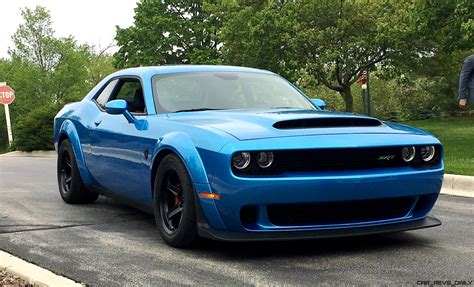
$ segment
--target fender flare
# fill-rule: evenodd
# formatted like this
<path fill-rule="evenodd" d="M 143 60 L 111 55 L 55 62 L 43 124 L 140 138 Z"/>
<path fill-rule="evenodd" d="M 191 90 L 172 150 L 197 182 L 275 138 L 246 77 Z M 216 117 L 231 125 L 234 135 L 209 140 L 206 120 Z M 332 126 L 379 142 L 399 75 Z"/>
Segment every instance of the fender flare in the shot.
<path fill-rule="evenodd" d="M 180 157 L 187 169 L 193 183 L 204 184 L 208 184 L 209 182 L 206 171 L 200 156 L 193 142 L 190 137 L 186 134 L 182 132 L 171 132 L 159 138 L 155 146 L 153 156 L 152 163 L 155 163 L 156 158 L 162 151 L 166 150 L 170 150 L 178 156 Z"/>
<path fill-rule="evenodd" d="M 153 154 L 150 176 L 154 177 L 154 173 L 158 166 L 158 161 L 162 159 L 160 155 L 167 154 L 171 151 L 181 159 L 185 166 L 191 178 L 195 190 L 196 200 L 196 209 L 203 212 L 198 214 L 203 214 L 207 222 L 211 227 L 221 229 L 225 228 L 225 225 L 215 204 L 214 200 L 200 198 L 198 194 L 200 192 L 212 192 L 207 174 L 199 153 L 190 137 L 186 134 L 182 132 L 171 132 L 158 139 Z M 153 187 L 154 178 L 150 180 Z M 202 221 L 199 225 L 203 225 Z"/>
<path fill-rule="evenodd" d="M 83 152 L 78 133 L 76 128 L 71 120 L 65 120 L 62 124 L 59 132 L 58 142 L 58 146 L 57 148 L 59 153 L 60 144 L 59 141 L 60 137 L 66 136 L 71 144 L 74 154 L 79 171 L 82 180 L 84 184 L 89 185 L 94 182 L 87 168 L 85 161 Z"/>

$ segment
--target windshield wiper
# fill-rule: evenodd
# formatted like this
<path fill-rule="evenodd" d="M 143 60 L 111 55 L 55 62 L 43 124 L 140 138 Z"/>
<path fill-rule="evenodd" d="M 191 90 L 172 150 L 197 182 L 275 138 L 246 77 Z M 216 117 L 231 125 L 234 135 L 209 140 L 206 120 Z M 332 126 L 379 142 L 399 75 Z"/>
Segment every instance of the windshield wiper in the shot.
<path fill-rule="evenodd" d="M 173 113 L 186 112 L 203 111 L 214 110 L 223 110 L 223 109 L 207 108 L 198 108 L 194 109 L 188 109 L 178 110 Z"/>

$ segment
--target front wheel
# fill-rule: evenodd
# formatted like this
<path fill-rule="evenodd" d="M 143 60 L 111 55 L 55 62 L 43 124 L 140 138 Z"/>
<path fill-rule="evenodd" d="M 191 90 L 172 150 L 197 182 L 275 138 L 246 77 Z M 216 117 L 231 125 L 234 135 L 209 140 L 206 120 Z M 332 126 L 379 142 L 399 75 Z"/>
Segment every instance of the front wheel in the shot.
<path fill-rule="evenodd" d="M 155 179 L 154 190 L 154 200 L 155 220 L 161 236 L 166 243 L 174 247 L 189 247 L 198 237 L 197 232 L 195 211 L 194 198 L 194 189 L 189 174 L 181 160 L 176 155 L 172 154 L 165 157 L 158 168 Z"/>
<path fill-rule="evenodd" d="M 57 176 L 60 195 L 65 202 L 71 204 L 88 203 L 92 203 L 99 197 L 98 193 L 88 190 L 84 185 L 80 176 L 75 157 L 70 142 L 67 140 L 63 140 L 59 149 L 57 165 Z"/>

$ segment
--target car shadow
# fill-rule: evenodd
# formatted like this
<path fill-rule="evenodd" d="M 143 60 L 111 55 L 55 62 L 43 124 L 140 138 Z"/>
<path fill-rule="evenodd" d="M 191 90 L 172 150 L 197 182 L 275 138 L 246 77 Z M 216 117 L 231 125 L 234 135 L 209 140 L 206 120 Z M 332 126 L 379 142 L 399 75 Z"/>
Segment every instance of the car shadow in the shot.
<path fill-rule="evenodd" d="M 410 249 L 433 244 L 433 240 L 429 237 L 420 234 L 415 232 L 401 232 L 385 234 L 322 239 L 250 242 L 226 242 L 202 238 L 196 242 L 193 246 L 187 249 L 177 249 L 187 253 L 209 258 L 221 259 L 231 259 L 246 260 L 268 258 L 279 258 L 317 256 L 338 255 L 344 255 L 362 253 L 374 253 L 392 251 L 401 248 Z M 135 213 L 135 218 L 143 222 L 148 233 L 156 232 L 156 236 L 157 244 L 162 244 L 164 248 L 173 248 L 165 244 L 160 237 L 156 228 L 153 215 L 148 214 L 123 204 L 119 203 L 114 203 L 115 207 Z"/>
<path fill-rule="evenodd" d="M 323 239 L 299 240 L 250 242 L 227 242 L 215 241 L 206 239 L 201 241 L 193 247 L 193 251 L 202 255 L 207 254 L 222 257 L 227 257 L 235 259 L 250 259 L 263 258 L 311 256 L 320 256 L 365 253 L 383 252 L 403 248 L 416 248 L 420 246 L 432 244 L 432 242 L 429 238 L 408 232 L 401 232 L 389 234 Z"/>

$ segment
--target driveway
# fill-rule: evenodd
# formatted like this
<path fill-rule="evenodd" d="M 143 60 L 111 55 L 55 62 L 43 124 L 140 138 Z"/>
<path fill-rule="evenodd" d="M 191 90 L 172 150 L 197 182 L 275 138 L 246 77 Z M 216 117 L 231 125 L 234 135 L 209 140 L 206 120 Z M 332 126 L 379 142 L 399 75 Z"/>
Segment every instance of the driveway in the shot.
<path fill-rule="evenodd" d="M 55 173 L 56 161 L 51 158 L 0 157 L 0 249 L 15 255 L 77 281 L 92 285 L 120 286 L 127 285 L 181 285 L 188 284 L 211 285 L 306 285 L 325 284 L 329 285 L 352 284 L 374 285 L 399 284 L 418 285 L 426 281 L 474 281 L 474 198 L 442 195 L 432 213 L 444 222 L 441 227 L 395 234 L 342 239 L 255 243 L 228 243 L 204 241 L 194 249 L 181 250 L 168 247 L 160 238 L 151 216 L 103 197 L 94 204 L 78 206 L 68 205 L 63 202 L 58 193 Z"/>

